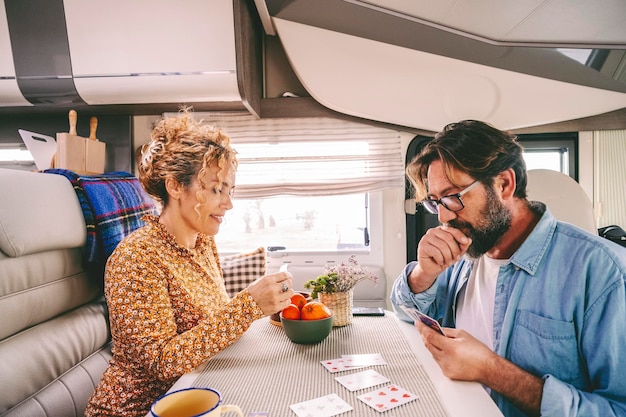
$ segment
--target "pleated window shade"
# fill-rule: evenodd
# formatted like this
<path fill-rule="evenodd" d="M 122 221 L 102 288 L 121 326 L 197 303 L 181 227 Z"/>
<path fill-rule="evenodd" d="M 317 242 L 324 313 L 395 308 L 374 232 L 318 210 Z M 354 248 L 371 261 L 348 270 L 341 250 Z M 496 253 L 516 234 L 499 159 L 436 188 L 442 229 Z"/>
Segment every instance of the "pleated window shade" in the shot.
<path fill-rule="evenodd" d="M 626 200 L 626 130 L 607 130 L 605 131 L 595 131 L 593 136 L 594 146 L 594 205 L 597 215 L 597 226 L 601 227 L 615 224 L 626 228 L 626 208 L 624 204 Z"/>
<path fill-rule="evenodd" d="M 286 118 L 256 119 L 251 116 L 197 113 L 197 117 L 222 129 L 231 139 L 232 145 L 238 152 L 239 166 L 237 176 L 235 198 L 253 199 L 281 195 L 306 196 L 350 194 L 376 191 L 404 186 L 404 167 L 401 151 L 400 133 L 394 130 L 332 118 Z"/>

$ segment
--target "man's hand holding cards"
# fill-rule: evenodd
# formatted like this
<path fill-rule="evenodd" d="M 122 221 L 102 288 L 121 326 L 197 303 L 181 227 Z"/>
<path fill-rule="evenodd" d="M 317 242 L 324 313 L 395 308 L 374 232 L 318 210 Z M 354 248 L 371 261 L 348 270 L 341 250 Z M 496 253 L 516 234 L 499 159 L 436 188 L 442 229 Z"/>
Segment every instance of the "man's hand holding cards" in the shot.
<path fill-rule="evenodd" d="M 442 335 L 446 336 L 441 326 L 436 320 L 429 316 L 423 313 L 418 310 L 405 307 L 401 306 L 402 310 L 410 317 L 415 321 L 420 321 L 428 326 Z"/>

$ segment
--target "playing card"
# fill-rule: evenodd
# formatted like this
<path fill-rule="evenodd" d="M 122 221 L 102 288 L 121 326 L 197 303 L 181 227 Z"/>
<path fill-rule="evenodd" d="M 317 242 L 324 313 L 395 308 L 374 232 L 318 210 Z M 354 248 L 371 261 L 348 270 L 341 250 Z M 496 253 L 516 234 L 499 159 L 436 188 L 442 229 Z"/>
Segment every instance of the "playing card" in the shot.
<path fill-rule="evenodd" d="M 372 369 L 364 371 L 334 378 L 350 391 L 355 391 L 368 388 L 388 382 L 390 382 L 388 378 Z"/>
<path fill-rule="evenodd" d="M 418 398 L 417 396 L 396 385 L 392 384 L 368 393 L 360 395 L 357 398 L 366 404 L 380 412 L 383 412 L 398 406 L 405 404 Z"/>
<path fill-rule="evenodd" d="M 353 408 L 336 394 L 333 394 L 290 405 L 290 407 L 295 414 L 299 417 L 328 417 L 333 416 L 352 410 Z"/>
<path fill-rule="evenodd" d="M 342 358 L 346 366 L 354 367 L 357 366 L 363 367 L 364 366 L 383 365 L 387 365 L 387 363 L 380 353 L 374 353 L 372 354 L 358 354 L 342 355 Z"/>
<path fill-rule="evenodd" d="M 329 372 L 333 373 L 362 368 L 364 366 L 347 366 L 342 358 L 336 358 L 338 359 L 333 359 L 321 361 L 321 363 Z"/>
<path fill-rule="evenodd" d="M 401 306 L 402 310 L 411 317 L 414 321 L 418 320 L 430 327 L 441 334 L 445 336 L 445 334 L 442 328 L 438 322 L 434 319 L 418 310 L 414 309 L 406 308 L 408 307 Z"/>

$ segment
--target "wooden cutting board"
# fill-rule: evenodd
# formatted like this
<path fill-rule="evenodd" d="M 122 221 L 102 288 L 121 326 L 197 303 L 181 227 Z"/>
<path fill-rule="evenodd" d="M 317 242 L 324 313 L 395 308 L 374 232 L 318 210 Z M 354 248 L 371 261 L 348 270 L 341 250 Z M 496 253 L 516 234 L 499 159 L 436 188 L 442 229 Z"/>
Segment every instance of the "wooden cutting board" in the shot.
<path fill-rule="evenodd" d="M 103 173 L 106 157 L 106 144 L 100 141 L 96 138 L 97 118 L 92 117 L 90 121 L 90 138 L 85 138 L 77 135 L 76 131 L 77 115 L 76 111 L 72 110 L 68 114 L 69 122 L 69 132 L 61 132 L 56 135 L 57 144 L 56 167 L 73 171 L 82 174 L 96 174 Z"/>

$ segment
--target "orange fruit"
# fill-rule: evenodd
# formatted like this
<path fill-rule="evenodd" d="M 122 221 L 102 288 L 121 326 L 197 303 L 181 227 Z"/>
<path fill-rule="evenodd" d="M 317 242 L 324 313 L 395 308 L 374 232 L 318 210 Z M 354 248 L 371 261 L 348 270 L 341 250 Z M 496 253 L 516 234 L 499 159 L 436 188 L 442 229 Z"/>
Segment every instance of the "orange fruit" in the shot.
<path fill-rule="evenodd" d="M 332 314 L 331 310 L 324 304 L 316 301 L 312 301 L 307 303 L 302 307 L 301 314 L 301 320 L 317 320 L 327 318 L 331 316 Z"/>
<path fill-rule="evenodd" d="M 300 310 L 297 305 L 293 304 L 290 304 L 290 305 L 283 309 L 282 312 L 282 316 L 287 319 L 298 320 L 301 318 L 301 314 Z"/>
<path fill-rule="evenodd" d="M 306 297 L 303 295 L 299 293 L 295 293 L 291 298 L 291 304 L 292 304 L 296 305 L 300 310 L 307 302 Z"/>

